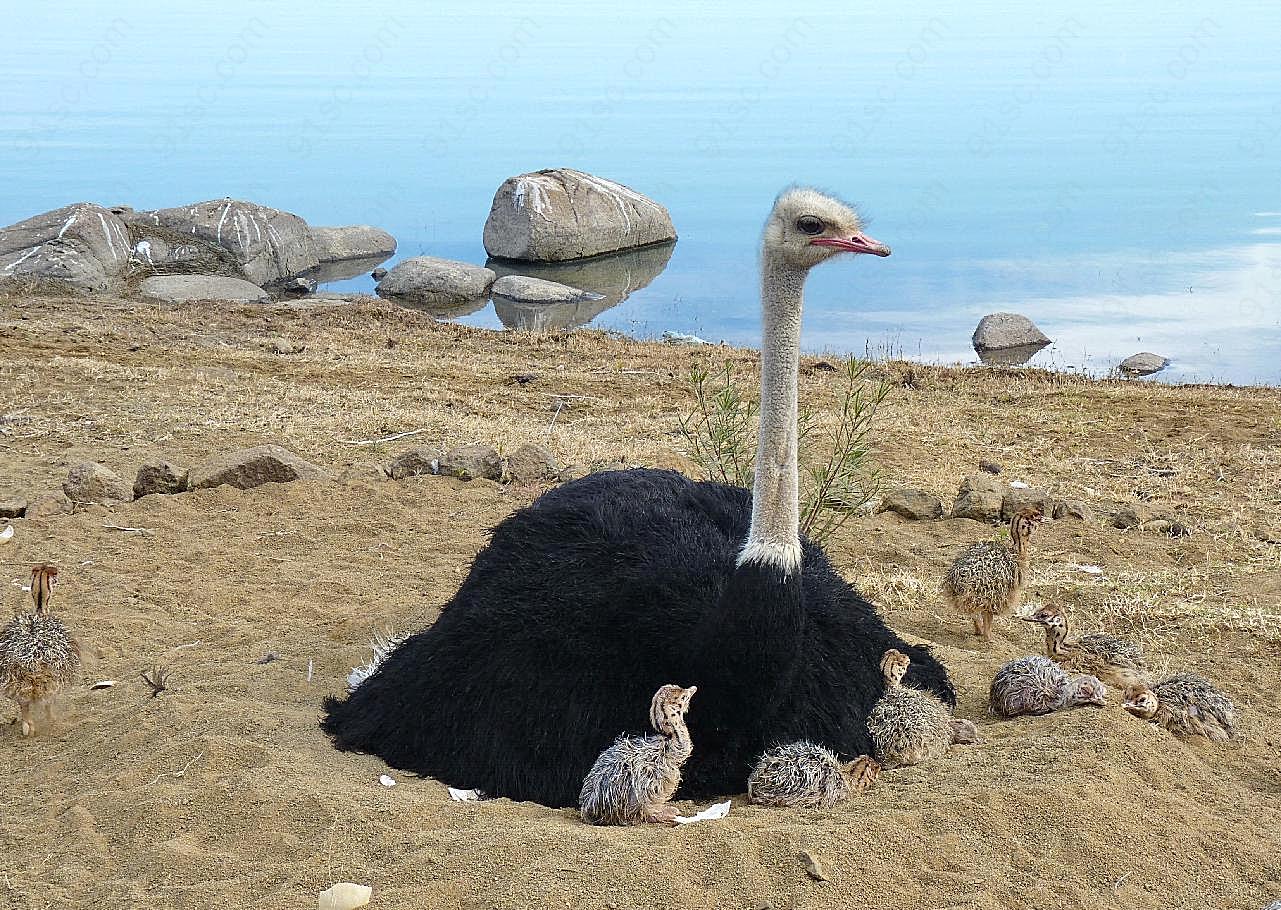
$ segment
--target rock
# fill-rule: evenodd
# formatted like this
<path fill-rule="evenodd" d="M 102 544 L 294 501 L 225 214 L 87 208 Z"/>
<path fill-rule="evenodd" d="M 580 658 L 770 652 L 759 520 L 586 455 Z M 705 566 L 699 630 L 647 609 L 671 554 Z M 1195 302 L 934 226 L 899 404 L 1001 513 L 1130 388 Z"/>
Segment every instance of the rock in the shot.
<path fill-rule="evenodd" d="M 1052 516 L 1056 520 L 1069 518 L 1084 521 L 1092 520 L 1093 514 L 1089 506 L 1081 500 L 1060 500 L 1055 503 Z"/>
<path fill-rule="evenodd" d="M 557 478 L 559 482 L 564 483 L 573 481 L 589 475 L 591 473 L 589 469 L 579 464 L 570 464 L 560 471 Z"/>
<path fill-rule="evenodd" d="M 489 446 L 481 445 L 463 445 L 455 448 L 439 459 L 439 468 L 438 473 L 467 480 L 477 479 L 500 480 L 502 475 L 502 461 L 496 450 Z"/>
<path fill-rule="evenodd" d="M 297 215 L 250 202 L 223 198 L 189 205 L 134 214 L 129 222 L 139 225 L 153 224 L 182 235 L 190 236 L 220 248 L 231 256 L 243 277 L 260 286 L 267 286 L 302 274 L 320 265 L 307 223 Z"/>
<path fill-rule="evenodd" d="M 968 477 L 963 481 L 953 505 L 952 518 L 967 518 L 982 521 L 993 521 L 1000 518 L 1003 504 L 1008 488 L 1003 482 L 989 475 L 977 474 Z"/>
<path fill-rule="evenodd" d="M 213 457 L 190 470 L 187 487 L 192 490 L 212 488 L 222 485 L 231 485 L 241 489 L 249 489 L 267 483 L 278 483 L 325 478 L 329 476 L 324 470 L 278 445 L 268 444 Z"/>
<path fill-rule="evenodd" d="M 1043 347 L 1051 342 L 1026 316 L 1010 313 L 998 313 L 984 316 L 972 335 L 972 344 L 977 352 L 1021 348 L 1030 346 Z"/>
<path fill-rule="evenodd" d="M 37 493 L 28 500 L 24 517 L 28 519 L 45 519 L 72 512 L 73 504 L 70 498 L 61 490 Z"/>
<path fill-rule="evenodd" d="M 116 286 L 128 264 L 133 244 L 126 223 L 109 210 L 92 203 L 76 203 L 26 219 L 0 230 L 0 282 L 7 279 L 54 282 L 80 292 L 108 290 Z"/>
<path fill-rule="evenodd" d="M 389 479 L 388 469 L 381 464 L 370 462 L 361 462 L 349 465 L 341 472 L 338 478 L 340 482 L 349 483 L 360 481 L 381 482 Z"/>
<path fill-rule="evenodd" d="M 493 270 L 463 262 L 427 256 L 420 256 L 404 260 L 396 264 L 377 285 L 376 293 L 383 298 L 404 298 L 424 304 L 451 304 L 483 299 L 487 297 L 496 278 Z"/>
<path fill-rule="evenodd" d="M 676 233 L 667 210 L 662 205 L 618 183 L 575 170 L 562 168 L 545 170 L 509 178 L 497 189 L 483 233 L 485 249 L 492 256 L 505 259 L 544 261 L 572 260 L 676 239 Z"/>
<path fill-rule="evenodd" d="M 263 288 L 244 280 L 236 278 L 195 275 L 164 275 L 145 278 L 139 286 L 139 293 L 143 298 L 173 303 L 181 303 L 196 300 L 223 301 L 237 303 L 257 303 L 270 301 L 270 296 Z"/>
<path fill-rule="evenodd" d="M 604 295 L 541 279 L 515 275 L 509 275 L 497 279 L 492 288 L 492 295 L 524 303 L 571 303 L 604 299 Z"/>
<path fill-rule="evenodd" d="M 86 461 L 72 466 L 63 485 L 63 491 L 73 503 L 104 503 L 116 501 L 125 502 L 131 501 L 133 497 L 131 488 L 126 481 L 113 471 L 98 462 Z"/>
<path fill-rule="evenodd" d="M 1010 489 L 1004 496 L 1000 513 L 1002 520 L 1009 521 L 1013 516 L 1026 509 L 1038 509 L 1045 518 L 1053 518 L 1054 500 L 1047 491 L 1034 488 L 1024 488 L 1020 489 Z"/>
<path fill-rule="evenodd" d="M 1119 371 L 1125 375 L 1136 376 L 1144 376 L 1158 372 L 1168 366 L 1169 359 L 1150 352 L 1142 352 L 1126 358 L 1118 366 Z"/>
<path fill-rule="evenodd" d="M 174 494 L 183 492 L 187 489 L 188 473 L 169 462 L 161 459 L 154 459 L 146 462 L 139 467 L 133 486 L 133 495 L 134 499 L 153 494 Z"/>
<path fill-rule="evenodd" d="M 1117 509 L 1112 516 L 1112 525 L 1117 528 L 1124 529 L 1137 528 L 1150 518 L 1146 508 L 1137 504 L 1126 504 Z"/>
<path fill-rule="evenodd" d="M 798 856 L 808 876 L 814 880 L 820 882 L 825 882 L 829 880 L 821 863 L 817 857 L 809 850 L 804 850 Z"/>
<path fill-rule="evenodd" d="M 541 483 L 557 478 L 560 468 L 553 453 L 545 447 L 537 444 L 527 443 L 518 448 L 507 457 L 507 473 L 511 480 L 521 483 Z"/>
<path fill-rule="evenodd" d="M 879 512 L 890 511 L 912 520 L 936 519 L 942 517 L 944 510 L 942 500 L 937 496 L 926 491 L 908 488 L 900 488 L 886 493 L 879 507 Z"/>
<path fill-rule="evenodd" d="M 1000 474 L 1002 470 L 1000 464 L 989 460 L 980 460 L 978 466 L 981 471 L 995 475 Z"/>
<path fill-rule="evenodd" d="M 379 267 L 372 270 L 371 277 L 376 281 L 381 281 L 388 273 L 388 269 L 381 267 Z"/>
<path fill-rule="evenodd" d="M 1191 533 L 1186 526 L 1176 521 L 1166 518 L 1155 518 L 1146 521 L 1139 525 L 1139 530 L 1160 532 L 1172 537 L 1180 537 L 1187 536 Z"/>
<path fill-rule="evenodd" d="M 280 336 L 274 336 L 260 340 L 259 344 L 264 350 L 280 355 L 293 355 L 305 351 L 305 345 Z"/>
<path fill-rule="evenodd" d="M 7 496 L 0 499 L 0 518 L 8 519 L 24 517 L 27 507 L 27 499 L 23 497 L 13 496 Z"/>
<path fill-rule="evenodd" d="M 317 257 L 321 263 L 349 260 L 369 260 L 384 261 L 395 253 L 397 246 L 396 240 L 386 231 L 367 225 L 341 227 L 310 227 L 309 234 Z"/>
<path fill-rule="evenodd" d="M 413 476 L 437 473 L 439 457 L 434 450 L 423 447 L 415 447 L 396 457 L 390 464 L 388 468 L 388 474 L 392 479 L 400 480 Z"/>

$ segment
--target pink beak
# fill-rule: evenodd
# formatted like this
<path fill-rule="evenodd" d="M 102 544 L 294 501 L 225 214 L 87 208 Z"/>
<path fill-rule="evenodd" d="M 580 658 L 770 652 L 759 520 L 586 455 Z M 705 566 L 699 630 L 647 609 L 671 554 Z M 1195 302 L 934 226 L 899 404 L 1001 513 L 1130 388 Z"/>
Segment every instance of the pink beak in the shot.
<path fill-rule="evenodd" d="M 859 231 L 848 238 L 835 238 L 823 237 L 811 241 L 811 245 L 827 246 L 854 253 L 865 253 L 883 257 L 891 256 L 891 251 L 888 246 Z"/>

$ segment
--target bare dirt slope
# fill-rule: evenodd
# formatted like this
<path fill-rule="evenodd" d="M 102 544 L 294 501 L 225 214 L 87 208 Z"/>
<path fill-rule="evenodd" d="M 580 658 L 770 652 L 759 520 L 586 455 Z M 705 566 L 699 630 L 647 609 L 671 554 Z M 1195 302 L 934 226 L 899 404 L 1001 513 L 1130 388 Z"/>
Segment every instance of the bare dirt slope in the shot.
<path fill-rule="evenodd" d="M 1040 648 L 1034 628 L 999 620 L 995 645 L 978 645 L 941 605 L 936 584 L 957 549 L 996 530 L 972 521 L 905 522 L 890 514 L 855 519 L 829 547 L 841 571 L 881 604 L 899 630 L 936 646 L 962 691 L 958 713 L 976 720 L 986 741 L 923 767 L 891 772 L 852 805 L 831 812 L 759 810 L 736 798 L 730 818 L 680 829 L 595 829 L 572 813 L 505 801 L 452 804 L 442 783 L 395 773 L 396 787 L 381 787 L 379 760 L 335 752 L 316 730 L 319 701 L 366 659 L 372 632 L 425 626 L 454 591 L 489 528 L 539 491 L 433 478 L 382 482 L 357 466 L 386 460 L 410 444 L 545 442 L 566 462 L 689 466 L 674 431 L 676 414 L 689 406 L 684 373 L 693 360 L 730 359 L 751 370 L 751 353 L 642 344 L 592 333 L 538 337 L 464 329 L 379 303 L 323 308 L 152 307 L 130 302 L 0 298 L 0 496 L 57 488 L 71 463 L 90 457 L 129 475 L 147 455 L 190 465 L 209 453 L 274 441 L 349 479 L 188 493 L 15 524 L 15 539 L 0 546 L 5 611 L 19 606 L 29 565 L 48 560 L 63 568 L 56 600 L 93 659 L 85 680 L 117 679 L 114 689 L 70 691 L 56 726 L 27 741 L 0 725 L 0 908 L 305 908 L 335 880 L 372 884 L 377 908 L 818 908 L 1259 908 L 1281 897 L 1281 401 L 1277 390 L 1194 388 L 893 364 L 879 368 L 896 386 L 877 425 L 886 482 L 931 488 L 948 499 L 981 457 L 1002 462 L 1006 474 L 1096 506 L 1141 501 L 1172 513 L 1192 530 L 1187 538 L 1064 520 L 1045 525 L 1038 537 L 1030 598 L 1071 603 L 1079 626 L 1139 637 L 1160 666 L 1196 668 L 1219 681 L 1242 706 L 1242 736 L 1225 746 L 1179 741 L 1113 707 L 998 723 L 985 712 L 986 685 L 1001 662 Z M 835 375 L 807 359 L 801 395 L 820 407 L 835 395 Z M 153 699 L 138 676 L 158 663 L 170 669 L 170 690 Z M 348 442 L 418 428 L 422 434 L 375 450 Z M 797 855 L 810 850 L 830 880 L 814 882 Z M 272 353 L 285 338 L 301 353 Z M 1100 578 L 1072 566 L 1100 564 Z"/>

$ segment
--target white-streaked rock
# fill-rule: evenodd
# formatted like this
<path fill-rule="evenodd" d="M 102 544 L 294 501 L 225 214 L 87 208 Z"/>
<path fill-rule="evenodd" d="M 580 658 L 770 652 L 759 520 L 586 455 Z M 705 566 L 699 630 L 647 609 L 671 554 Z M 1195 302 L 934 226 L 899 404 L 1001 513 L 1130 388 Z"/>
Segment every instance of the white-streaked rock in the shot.
<path fill-rule="evenodd" d="M 56 282 L 78 291 L 101 291 L 113 288 L 128 264 L 133 244 L 126 224 L 110 210 L 92 203 L 76 203 L 29 218 L 0 230 L 0 279 Z"/>

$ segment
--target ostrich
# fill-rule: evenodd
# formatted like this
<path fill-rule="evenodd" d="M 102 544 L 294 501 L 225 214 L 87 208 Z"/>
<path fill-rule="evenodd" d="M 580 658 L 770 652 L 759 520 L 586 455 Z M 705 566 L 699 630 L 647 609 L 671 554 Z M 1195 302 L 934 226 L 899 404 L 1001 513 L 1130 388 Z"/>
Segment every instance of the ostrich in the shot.
<path fill-rule="evenodd" d="M 878 662 L 889 647 L 911 655 L 909 684 L 956 703 L 947 672 L 926 647 L 907 645 L 836 571 L 821 548 L 798 533 L 797 388 L 803 285 L 810 269 L 841 253 L 889 256 L 890 249 L 865 234 L 853 208 L 811 188 L 791 188 L 778 197 L 764 229 L 762 247 L 763 342 L 759 448 L 753 490 L 691 480 L 673 471 L 643 469 L 597 473 L 555 488 L 500 523 L 434 624 L 408 638 L 344 700 L 326 699 L 323 726 L 338 748 L 373 753 L 393 766 L 499 796 L 563 807 L 575 805 L 584 776 L 619 731 L 644 725 L 644 697 L 672 678 L 698 681 L 700 702 L 688 725 L 698 748 L 685 766 L 678 799 L 698 799 L 741 791 L 757 757 L 775 743 L 806 740 L 850 756 L 873 751 L 865 719 L 883 691 Z"/>

